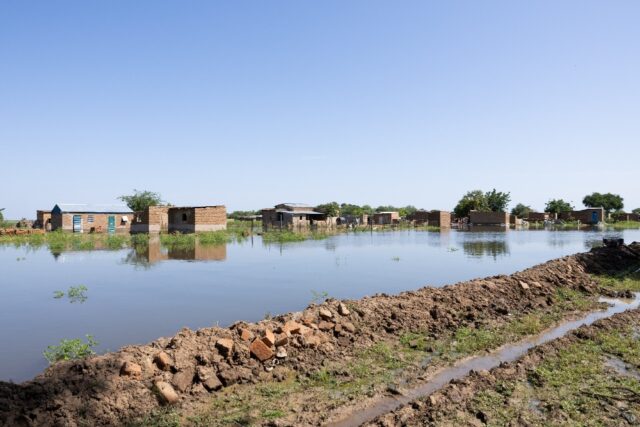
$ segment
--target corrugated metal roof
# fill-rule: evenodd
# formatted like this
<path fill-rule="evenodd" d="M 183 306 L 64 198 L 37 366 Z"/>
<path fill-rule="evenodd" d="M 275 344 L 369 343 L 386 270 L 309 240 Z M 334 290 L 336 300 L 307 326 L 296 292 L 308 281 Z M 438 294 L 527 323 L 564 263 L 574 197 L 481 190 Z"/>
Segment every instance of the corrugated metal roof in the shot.
<path fill-rule="evenodd" d="M 279 209 L 275 211 L 279 213 L 284 213 L 292 215 L 303 215 L 307 214 L 312 215 L 324 215 L 323 213 L 312 211 L 291 211 Z"/>
<path fill-rule="evenodd" d="M 106 205 L 98 204 L 93 205 L 91 204 L 55 204 L 54 211 L 56 207 L 63 213 L 127 213 L 129 214 L 134 212 L 125 205 L 112 205 L 104 204 Z"/>
<path fill-rule="evenodd" d="M 282 206 L 299 207 L 306 207 L 313 208 L 312 206 L 307 204 L 301 203 L 281 203 L 275 206 Z"/>

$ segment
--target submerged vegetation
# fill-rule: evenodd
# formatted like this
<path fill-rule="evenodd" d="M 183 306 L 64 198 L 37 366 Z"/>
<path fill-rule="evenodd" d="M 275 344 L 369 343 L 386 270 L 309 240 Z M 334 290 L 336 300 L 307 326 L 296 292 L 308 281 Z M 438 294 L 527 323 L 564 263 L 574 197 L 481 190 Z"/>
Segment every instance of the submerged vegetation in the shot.
<path fill-rule="evenodd" d="M 74 286 L 70 287 L 66 294 L 70 302 L 73 303 L 79 302 L 82 303 L 86 301 L 88 297 L 85 295 L 88 290 L 87 286 L 81 285 L 78 286 Z M 54 293 L 54 299 L 60 299 L 64 297 L 66 292 L 57 290 Z"/>

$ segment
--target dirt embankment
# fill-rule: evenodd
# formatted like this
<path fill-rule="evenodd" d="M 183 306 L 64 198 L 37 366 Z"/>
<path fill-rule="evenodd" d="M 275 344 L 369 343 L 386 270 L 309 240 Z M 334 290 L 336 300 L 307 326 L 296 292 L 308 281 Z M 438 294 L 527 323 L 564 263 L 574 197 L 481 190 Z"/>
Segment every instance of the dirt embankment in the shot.
<path fill-rule="evenodd" d="M 640 263 L 640 243 L 618 248 L 603 248 L 551 261 L 509 276 L 496 276 L 438 288 L 425 288 L 392 296 L 382 294 L 353 301 L 328 300 L 320 306 L 312 305 L 302 312 L 286 314 L 256 323 L 237 323 L 228 328 L 207 328 L 196 331 L 185 329 L 172 338 L 159 339 L 147 345 L 125 347 L 119 351 L 78 361 L 58 363 L 33 380 L 22 384 L 0 383 L 0 421 L 5 425 L 121 425 L 165 405 L 185 409 L 205 400 L 222 389 L 237 383 L 255 383 L 284 376 L 285 372 L 295 371 L 302 376 L 316 371 L 328 361 L 343 360 L 381 340 L 412 331 L 427 331 L 434 335 L 463 326 L 480 324 L 488 319 L 507 318 L 514 312 L 528 312 L 552 305 L 558 287 L 569 287 L 588 294 L 596 293 L 600 290 L 589 274 L 627 269 Z"/>
<path fill-rule="evenodd" d="M 615 315 L 580 328 L 566 336 L 537 347 L 515 362 L 506 363 L 489 371 L 473 372 L 462 380 L 453 381 L 432 394 L 384 415 L 365 425 L 366 427 L 417 426 L 448 426 L 457 425 L 480 426 L 488 425 L 521 426 L 548 425 L 610 425 L 623 426 L 640 424 L 640 308 Z"/>

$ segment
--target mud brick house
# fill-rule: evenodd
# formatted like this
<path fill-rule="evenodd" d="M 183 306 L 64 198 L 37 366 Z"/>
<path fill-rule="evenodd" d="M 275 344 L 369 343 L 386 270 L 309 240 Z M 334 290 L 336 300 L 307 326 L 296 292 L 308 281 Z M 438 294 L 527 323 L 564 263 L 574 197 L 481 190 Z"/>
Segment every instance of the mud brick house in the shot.
<path fill-rule="evenodd" d="M 51 210 L 36 210 L 36 220 L 32 227 L 47 230 L 52 230 L 51 217 Z"/>
<path fill-rule="evenodd" d="M 217 205 L 213 206 L 184 207 L 164 206 L 152 206 L 140 212 L 136 212 L 131 229 L 132 233 L 151 233 L 170 232 L 191 233 L 213 231 L 225 230 L 227 225 L 226 207 L 222 205 Z"/>
<path fill-rule="evenodd" d="M 530 222 L 542 222 L 546 221 L 550 219 L 550 217 L 549 213 L 529 212 L 526 218 L 523 218 L 526 220 Z"/>
<path fill-rule="evenodd" d="M 446 211 L 434 210 L 429 211 L 423 210 L 418 210 L 412 214 L 407 217 L 408 220 L 413 221 L 416 225 L 423 224 L 444 228 L 448 228 L 451 227 L 452 218 L 451 217 L 451 213 Z"/>
<path fill-rule="evenodd" d="M 469 212 L 469 223 L 473 225 L 510 225 L 510 214 L 505 212 L 483 212 L 473 210 Z"/>
<path fill-rule="evenodd" d="M 78 232 L 129 232 L 131 221 L 133 217 L 133 213 L 127 206 L 121 205 L 98 205 L 76 204 L 56 204 L 51 211 L 51 229 Z"/>
<path fill-rule="evenodd" d="M 598 208 L 589 208 L 582 210 L 578 211 L 564 212 L 558 214 L 558 219 L 563 220 L 576 220 L 581 222 L 581 223 L 594 225 L 605 221 L 605 212 L 604 208 L 600 207 Z"/>
<path fill-rule="evenodd" d="M 386 212 L 382 212 L 374 213 L 373 218 L 373 224 L 378 225 L 387 225 L 396 224 L 400 221 L 400 217 L 399 212 L 393 211 Z"/>
<path fill-rule="evenodd" d="M 326 227 L 335 224 L 336 219 L 327 217 L 325 214 L 315 211 L 315 208 L 309 205 L 298 203 L 283 203 L 277 205 L 273 208 L 264 209 L 261 211 L 262 215 L 263 228 L 299 228 Z"/>
<path fill-rule="evenodd" d="M 613 219 L 617 221 L 640 221 L 640 214 L 621 212 L 617 212 L 619 213 L 612 214 Z"/>

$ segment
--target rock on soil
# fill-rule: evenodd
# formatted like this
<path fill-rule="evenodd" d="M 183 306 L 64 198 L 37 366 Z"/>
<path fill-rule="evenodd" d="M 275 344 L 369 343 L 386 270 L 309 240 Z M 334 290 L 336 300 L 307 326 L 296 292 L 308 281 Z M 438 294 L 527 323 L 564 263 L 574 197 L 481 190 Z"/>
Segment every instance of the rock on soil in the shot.
<path fill-rule="evenodd" d="M 32 380 L 21 384 L 0 382 L 0 424 L 10 426 L 90 425 L 99 426 L 122 425 L 158 409 L 161 405 L 171 404 L 179 408 L 236 383 L 255 383 L 289 370 L 303 376 L 319 369 L 327 362 L 345 360 L 382 339 L 397 337 L 405 332 L 421 330 L 436 334 L 490 319 L 507 318 L 511 312 L 527 312 L 552 304 L 559 286 L 567 286 L 585 293 L 597 293 L 599 288 L 589 275 L 629 268 L 640 263 L 640 243 L 616 248 L 602 248 L 548 262 L 509 276 L 495 276 L 438 288 L 427 287 L 393 296 L 381 294 L 346 303 L 330 299 L 319 306 L 313 305 L 302 312 L 285 314 L 256 323 L 237 323 L 228 328 L 211 327 L 193 331 L 185 328 L 170 338 L 161 338 L 147 345 L 127 346 L 116 352 L 80 360 L 57 363 Z"/>

